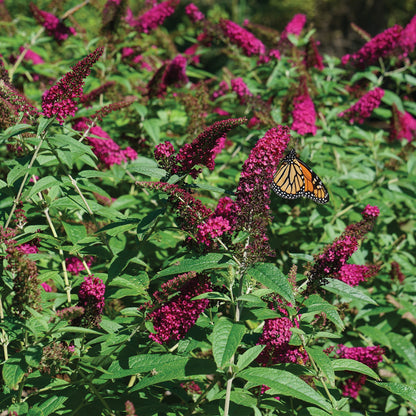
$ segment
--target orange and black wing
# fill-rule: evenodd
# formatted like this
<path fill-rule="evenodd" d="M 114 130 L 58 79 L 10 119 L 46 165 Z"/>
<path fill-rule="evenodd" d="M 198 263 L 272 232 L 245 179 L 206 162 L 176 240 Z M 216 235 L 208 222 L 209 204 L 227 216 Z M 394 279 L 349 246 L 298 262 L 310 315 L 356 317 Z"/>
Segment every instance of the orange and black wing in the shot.
<path fill-rule="evenodd" d="M 296 157 L 296 152 L 292 149 L 288 155 L 283 159 L 281 164 L 273 179 L 272 186 L 272 190 L 281 197 L 287 199 L 295 199 L 301 197 L 305 197 L 311 199 L 315 202 L 322 204 L 329 202 L 329 195 L 327 190 L 319 177 L 303 162 Z"/>

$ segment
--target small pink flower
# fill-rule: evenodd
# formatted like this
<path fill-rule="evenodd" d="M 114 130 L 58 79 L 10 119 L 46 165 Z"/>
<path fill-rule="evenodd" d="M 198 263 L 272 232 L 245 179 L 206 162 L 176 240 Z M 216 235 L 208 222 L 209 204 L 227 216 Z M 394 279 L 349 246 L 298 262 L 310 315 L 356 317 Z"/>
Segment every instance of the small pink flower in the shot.
<path fill-rule="evenodd" d="M 341 268 L 338 273 L 336 273 L 334 277 L 344 282 L 351 286 L 357 286 L 361 282 L 366 281 L 377 274 L 379 270 L 379 267 L 373 265 L 369 266 L 365 265 L 349 264 L 344 264 Z"/>
<path fill-rule="evenodd" d="M 232 91 L 236 93 L 238 98 L 239 98 L 241 104 L 245 104 L 247 100 L 247 97 L 249 97 L 253 96 L 248 87 L 244 81 L 240 76 L 239 78 L 235 78 L 231 80 L 231 87 Z"/>
<path fill-rule="evenodd" d="M 30 61 L 33 65 L 41 64 L 44 63 L 44 60 L 36 53 L 29 49 L 26 49 L 22 46 L 19 49 L 20 53 L 21 53 L 25 50 L 26 50 L 25 54 L 23 59 L 26 61 Z"/>
<path fill-rule="evenodd" d="M 48 284 L 46 282 L 42 282 L 41 285 L 41 286 L 45 291 L 46 292 L 52 292 L 52 287 Z"/>
<path fill-rule="evenodd" d="M 379 208 L 376 206 L 367 205 L 362 213 L 363 217 L 372 217 L 376 218 L 379 216 L 380 212 Z"/>
<path fill-rule="evenodd" d="M 175 8 L 179 2 L 179 0 L 167 0 L 159 4 L 156 4 L 153 8 L 149 10 L 135 20 L 131 19 L 132 26 L 139 32 L 148 33 L 164 23 L 166 18 L 173 14 L 175 10 Z"/>

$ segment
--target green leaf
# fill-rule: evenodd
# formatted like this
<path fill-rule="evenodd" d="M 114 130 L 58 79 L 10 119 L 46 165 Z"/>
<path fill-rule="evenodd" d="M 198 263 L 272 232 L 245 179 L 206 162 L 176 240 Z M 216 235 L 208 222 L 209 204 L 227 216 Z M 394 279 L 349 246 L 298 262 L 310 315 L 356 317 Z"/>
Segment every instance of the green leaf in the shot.
<path fill-rule="evenodd" d="M 58 332 L 67 332 L 71 333 L 88 334 L 101 335 L 101 333 L 92 329 L 79 327 L 68 326 L 66 327 L 65 327 L 57 329 Z"/>
<path fill-rule="evenodd" d="M 25 175 L 28 171 L 28 167 L 29 161 L 23 165 L 17 164 L 11 169 L 7 176 L 7 183 L 10 187 L 11 186 L 20 178 L 25 176 Z"/>
<path fill-rule="evenodd" d="M 4 382 L 5 382 L 6 386 L 12 389 L 17 389 L 18 385 L 23 378 L 25 373 L 27 370 L 27 365 L 21 357 L 12 357 L 7 360 L 3 365 L 2 373 Z"/>
<path fill-rule="evenodd" d="M 342 281 L 335 279 L 330 279 L 328 283 L 324 285 L 324 289 L 330 292 L 346 298 L 372 304 L 377 306 L 377 302 L 376 302 L 358 288 L 352 287 Z"/>
<path fill-rule="evenodd" d="M 47 176 L 38 180 L 29 190 L 28 194 L 23 196 L 27 199 L 31 198 L 34 195 L 44 190 L 60 184 L 60 182 L 58 178 L 51 176 Z"/>
<path fill-rule="evenodd" d="M 215 325 L 213 331 L 212 337 L 213 341 L 213 345 L 212 349 L 214 358 L 217 365 L 220 368 L 230 364 L 230 361 L 239 346 L 242 339 L 246 331 L 244 325 L 240 323 L 231 322 L 228 318 L 221 317 Z"/>
<path fill-rule="evenodd" d="M 33 126 L 25 124 L 18 124 L 10 127 L 5 130 L 0 136 L 0 142 L 3 142 L 16 135 L 32 131 L 33 132 L 34 130 Z"/>
<path fill-rule="evenodd" d="M 401 397 L 402 399 L 410 401 L 414 405 L 416 405 L 416 389 L 410 386 L 399 383 L 391 382 L 378 382 L 372 381 L 372 383 L 380 387 L 384 388 L 392 393 Z"/>
<path fill-rule="evenodd" d="M 292 287 L 288 281 L 288 279 L 274 264 L 268 263 L 260 263 L 251 268 L 247 270 L 247 273 L 254 279 L 261 283 L 281 296 L 287 301 L 293 304 L 295 303 Z"/>
<path fill-rule="evenodd" d="M 416 369 L 416 349 L 413 343 L 406 338 L 399 334 L 393 332 L 387 333 L 391 345 L 394 352 L 401 357 L 406 361 L 408 365 L 414 369 Z"/>
<path fill-rule="evenodd" d="M 256 359 L 265 347 L 265 345 L 254 345 L 256 346 L 250 348 L 238 357 L 237 366 L 238 370 L 240 371 L 247 367 L 248 365 Z"/>
<path fill-rule="evenodd" d="M 320 347 L 316 346 L 312 347 L 305 347 L 308 354 L 315 362 L 319 369 L 322 373 L 327 379 L 331 386 L 335 386 L 335 374 L 332 366 L 331 361 L 327 354 L 324 353 Z"/>
<path fill-rule="evenodd" d="M 135 165 L 133 166 L 129 166 L 129 171 L 137 173 L 154 178 L 158 179 L 159 180 L 165 176 L 166 176 L 167 172 L 163 169 L 157 167 L 139 166 Z"/>
<path fill-rule="evenodd" d="M 87 236 L 87 232 L 84 225 L 82 224 L 81 224 L 62 222 L 62 224 L 64 228 L 69 240 L 74 243 L 76 243 L 80 241 Z"/>
<path fill-rule="evenodd" d="M 155 144 L 159 144 L 160 140 L 160 119 L 151 118 L 143 121 L 143 127 L 144 129 L 153 141 Z"/>
<path fill-rule="evenodd" d="M 114 222 L 105 226 L 98 231 L 99 232 L 107 232 L 105 233 L 111 236 L 116 236 L 130 230 L 134 229 L 141 220 L 137 218 L 130 218 L 132 219 L 127 219 L 116 222 Z"/>
<path fill-rule="evenodd" d="M 137 369 L 133 374 L 141 373 L 145 371 L 151 371 L 149 375 L 141 379 L 129 392 L 133 392 L 144 388 L 148 386 L 161 383 L 165 381 L 178 380 L 182 380 L 188 378 L 192 378 L 197 375 L 215 374 L 216 368 L 213 361 L 204 359 L 200 359 L 176 356 L 168 354 L 162 355 L 149 355 L 143 356 L 143 360 L 137 361 L 138 356 L 129 358 L 129 363 L 131 368 Z"/>
<path fill-rule="evenodd" d="M 62 396 L 58 396 L 54 395 L 44 402 L 37 407 L 42 411 L 42 416 L 47 416 L 54 413 L 57 410 L 62 407 L 65 402 L 68 398 L 69 397 Z"/>
<path fill-rule="evenodd" d="M 225 255 L 218 253 L 210 253 L 197 257 L 185 257 L 179 265 L 174 265 L 167 268 L 157 273 L 158 277 L 168 276 L 168 275 L 185 273 L 191 271 L 199 272 L 210 269 L 219 269 L 226 268 L 230 266 L 235 266 L 235 262 Z"/>
<path fill-rule="evenodd" d="M 350 359 L 338 359 L 330 361 L 334 371 L 352 371 L 369 376 L 375 379 L 379 380 L 379 376 L 370 368 L 366 365 L 358 361 Z"/>
<path fill-rule="evenodd" d="M 137 236 L 140 242 L 141 241 L 146 237 L 143 234 L 147 231 L 152 228 L 159 216 L 165 213 L 165 209 L 163 208 L 157 208 L 146 215 L 142 218 L 137 226 Z"/>
<path fill-rule="evenodd" d="M 327 400 L 304 381 L 290 372 L 271 368 L 258 367 L 256 368 L 250 368 L 238 373 L 238 376 L 250 382 L 251 387 L 265 385 L 269 387 L 273 390 L 273 394 L 281 394 L 292 398 L 296 398 L 315 405 L 325 410 L 330 411 L 331 407 Z"/>

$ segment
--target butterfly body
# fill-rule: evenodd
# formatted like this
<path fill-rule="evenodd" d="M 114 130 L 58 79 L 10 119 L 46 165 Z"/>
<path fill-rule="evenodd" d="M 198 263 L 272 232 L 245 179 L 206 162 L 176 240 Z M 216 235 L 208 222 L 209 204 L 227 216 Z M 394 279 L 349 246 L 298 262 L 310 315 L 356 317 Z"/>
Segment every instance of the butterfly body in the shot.
<path fill-rule="evenodd" d="M 310 199 L 317 203 L 323 204 L 329 202 L 329 195 L 327 190 L 319 177 L 303 162 L 297 158 L 295 150 L 293 148 L 283 159 L 279 168 L 274 176 L 272 184 L 272 190 L 279 196 L 286 199 L 294 199 L 302 197 L 305 197 Z"/>

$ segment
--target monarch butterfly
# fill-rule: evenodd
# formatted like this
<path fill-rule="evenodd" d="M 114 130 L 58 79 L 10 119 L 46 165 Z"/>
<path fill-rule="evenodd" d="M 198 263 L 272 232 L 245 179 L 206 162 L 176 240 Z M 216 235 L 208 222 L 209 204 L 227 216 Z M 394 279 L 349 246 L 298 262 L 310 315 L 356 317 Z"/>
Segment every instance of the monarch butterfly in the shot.
<path fill-rule="evenodd" d="M 295 199 L 301 197 L 305 197 L 311 199 L 317 203 L 323 204 L 329 202 L 329 195 L 327 190 L 319 177 L 303 162 L 297 158 L 295 150 L 293 148 L 283 159 L 279 168 L 274 176 L 272 184 L 272 190 L 279 196 L 286 199 Z"/>

